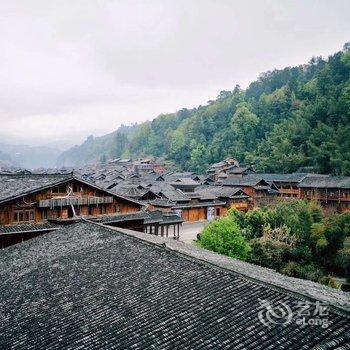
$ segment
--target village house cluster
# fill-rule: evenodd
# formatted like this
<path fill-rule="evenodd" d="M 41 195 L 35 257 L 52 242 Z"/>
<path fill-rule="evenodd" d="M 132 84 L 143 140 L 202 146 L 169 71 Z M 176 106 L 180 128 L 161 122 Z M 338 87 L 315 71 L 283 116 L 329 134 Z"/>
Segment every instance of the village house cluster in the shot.
<path fill-rule="evenodd" d="M 65 168 L 59 170 L 39 169 L 32 172 L 27 170 L 3 171 L 0 175 L 0 246 L 6 246 L 43 233 L 57 229 L 61 225 L 71 222 L 81 217 L 108 225 L 135 230 L 162 236 L 178 238 L 180 225 L 185 221 L 211 220 L 226 215 L 229 209 L 233 208 L 243 211 L 267 204 L 280 198 L 297 198 L 316 201 L 328 212 L 350 212 L 350 177 L 337 177 L 326 175 L 304 173 L 278 174 L 256 173 L 252 166 L 241 166 L 236 159 L 227 159 L 210 166 L 205 175 L 192 172 L 170 172 L 159 162 L 149 159 L 136 160 L 126 159 L 115 159 L 103 164 L 88 165 L 74 169 Z"/>

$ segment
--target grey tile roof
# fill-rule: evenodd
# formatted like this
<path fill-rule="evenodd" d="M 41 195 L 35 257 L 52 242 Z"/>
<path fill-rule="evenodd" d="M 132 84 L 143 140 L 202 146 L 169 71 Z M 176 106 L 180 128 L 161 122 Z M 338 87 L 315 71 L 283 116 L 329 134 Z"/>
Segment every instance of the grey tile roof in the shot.
<path fill-rule="evenodd" d="M 149 218 L 145 220 L 145 223 L 156 222 L 168 224 L 175 223 L 180 223 L 184 222 L 184 220 L 174 213 L 163 213 L 162 211 L 158 210 L 154 211 L 148 211 Z"/>
<path fill-rule="evenodd" d="M 158 183 L 153 183 L 150 189 L 155 193 L 162 196 L 162 197 L 174 202 L 183 201 L 189 201 L 190 199 L 185 193 L 177 189 L 166 183 L 162 182 L 156 182 Z"/>
<path fill-rule="evenodd" d="M 299 187 L 303 188 L 304 187 L 326 188 L 329 188 L 350 189 L 350 176 L 346 177 L 340 176 L 318 177 L 320 176 L 311 176 L 304 179 L 299 183 Z"/>
<path fill-rule="evenodd" d="M 184 221 L 178 216 L 174 213 L 164 213 L 159 210 L 154 211 L 140 211 L 122 214 L 109 215 L 89 216 L 85 217 L 85 219 L 95 222 L 106 224 L 129 221 L 130 220 L 142 220 L 146 223 L 154 222 L 165 223 L 175 222 L 180 223 Z"/>
<path fill-rule="evenodd" d="M 171 184 L 177 186 L 175 185 L 192 186 L 198 186 L 199 184 L 199 183 L 191 178 L 189 178 L 183 177 L 185 178 L 172 179 Z"/>
<path fill-rule="evenodd" d="M 172 173 L 171 173 L 167 175 L 166 176 L 167 180 L 169 177 L 169 179 L 186 178 L 190 178 L 194 175 L 196 174 L 193 172 L 174 172 Z"/>
<path fill-rule="evenodd" d="M 229 173 L 236 174 L 241 174 L 247 172 L 255 172 L 249 167 L 243 167 L 233 166 L 229 166 L 231 167 L 227 167 L 226 169 Z"/>
<path fill-rule="evenodd" d="M 285 174 L 279 173 L 256 173 L 258 174 L 255 174 L 260 176 L 265 180 L 269 182 L 293 182 L 298 183 L 307 177 L 311 176 L 318 177 L 326 177 L 330 175 L 313 174 L 303 173 L 289 173 Z"/>
<path fill-rule="evenodd" d="M 217 198 L 233 198 L 237 196 L 243 197 L 242 196 L 248 197 L 241 188 L 234 188 L 227 186 L 220 186 L 206 185 L 202 185 L 196 189 L 196 192 L 203 193 L 203 195 L 211 195 L 216 197 Z"/>
<path fill-rule="evenodd" d="M 101 190 L 135 204 L 143 205 L 143 204 L 134 199 L 124 197 L 124 196 L 111 192 L 72 173 L 67 174 L 39 174 L 17 175 L 0 174 L 0 203 L 13 199 L 57 185 L 62 184 L 73 179 L 94 187 Z"/>
<path fill-rule="evenodd" d="M 287 326 L 273 324 L 268 328 L 259 322 L 260 299 L 273 303 L 283 302 L 296 312 L 298 301 L 308 299 L 304 295 L 286 291 L 294 288 L 315 294 L 331 302 L 344 299 L 343 294 L 313 283 L 281 276 L 272 271 L 221 256 L 172 240 L 119 229 L 122 233 L 94 224 L 81 222 L 3 250 L 0 255 L 0 307 L 0 349 L 232 349 L 346 349 L 349 339 L 349 313 L 331 308 L 328 318 L 331 323 L 327 330 L 317 326 L 299 326 L 293 322 Z M 284 283 L 286 288 L 277 287 L 276 283 Z"/>
<path fill-rule="evenodd" d="M 228 176 L 228 178 L 224 179 L 222 182 L 223 185 L 232 186 L 254 186 L 258 184 L 259 182 L 263 180 L 262 174 L 258 174 L 252 173 L 254 174 L 248 174 L 243 176 L 237 175 Z"/>
<path fill-rule="evenodd" d="M 3 234 L 7 234 L 20 233 L 18 232 L 24 233 L 29 232 L 40 231 L 53 230 L 58 228 L 60 227 L 50 222 L 46 222 L 44 223 L 30 223 L 24 224 L 4 225 L 0 225 L 0 235 Z"/>
<path fill-rule="evenodd" d="M 95 217 L 86 217 L 89 219 L 100 222 L 105 223 L 117 222 L 121 222 L 131 220 L 143 220 L 149 217 L 148 213 L 145 211 L 138 211 L 136 212 L 132 212 L 128 213 L 120 214 L 99 215 Z"/>
<path fill-rule="evenodd" d="M 73 178 L 73 174 L 43 174 L 21 175 L 6 175 L 0 174 L 0 202 L 7 199 L 11 198 L 15 198 L 19 196 L 25 195 L 27 193 L 31 193 L 42 188 L 50 187 Z"/>
<path fill-rule="evenodd" d="M 171 207 L 175 205 L 175 202 L 169 201 L 168 199 L 164 199 L 159 198 L 152 200 L 148 201 L 149 203 L 150 204 L 161 207 Z"/>

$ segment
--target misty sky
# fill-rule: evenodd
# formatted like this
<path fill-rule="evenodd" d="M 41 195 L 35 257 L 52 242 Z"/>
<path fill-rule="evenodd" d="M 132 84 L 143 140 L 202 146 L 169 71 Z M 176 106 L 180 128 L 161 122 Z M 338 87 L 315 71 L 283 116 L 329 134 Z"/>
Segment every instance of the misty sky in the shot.
<path fill-rule="evenodd" d="M 345 42 L 350 40 L 350 1 L 292 1 L 280 0 L 274 1 L 176 0 L 172 1 L 54 0 L 0 0 L 0 142 L 39 144 L 60 143 L 65 146 L 80 143 L 90 134 L 99 135 L 115 130 L 120 124 L 138 122 L 153 118 L 161 113 L 173 112 L 184 107 L 192 108 L 215 98 L 221 90 L 232 90 L 236 83 L 245 87 L 263 71 L 305 63 L 313 56 L 328 55 L 340 50 Z"/>

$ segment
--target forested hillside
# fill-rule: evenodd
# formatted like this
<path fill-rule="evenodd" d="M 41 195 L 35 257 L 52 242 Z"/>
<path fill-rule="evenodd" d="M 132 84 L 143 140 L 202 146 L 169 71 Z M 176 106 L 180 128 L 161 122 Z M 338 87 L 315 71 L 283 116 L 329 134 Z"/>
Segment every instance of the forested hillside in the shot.
<path fill-rule="evenodd" d="M 345 44 L 344 49 L 325 60 L 321 58 L 312 58 L 308 64 L 264 73 L 244 91 L 238 85 L 231 91 L 221 91 L 217 99 L 192 110 L 183 109 L 173 114 L 160 115 L 152 121 L 128 128 L 124 127 L 105 137 L 104 142 L 100 139 L 89 138 L 83 145 L 66 151 L 60 158 L 61 163 L 85 162 L 114 157 L 145 156 L 151 155 L 164 157 L 181 169 L 202 171 L 211 163 L 216 162 L 226 157 L 235 157 L 243 163 L 255 163 L 257 170 L 269 172 L 292 172 L 301 167 L 311 167 L 317 172 L 350 175 L 350 44 Z"/>

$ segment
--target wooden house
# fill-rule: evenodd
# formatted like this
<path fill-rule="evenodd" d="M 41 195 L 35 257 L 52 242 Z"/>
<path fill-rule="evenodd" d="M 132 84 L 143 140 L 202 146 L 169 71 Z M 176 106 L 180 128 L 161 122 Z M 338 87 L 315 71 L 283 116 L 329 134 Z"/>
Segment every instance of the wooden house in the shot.
<path fill-rule="evenodd" d="M 302 180 L 299 185 L 299 198 L 318 202 L 322 206 L 329 212 L 340 212 L 338 213 L 350 212 L 350 177 L 332 176 L 321 177 L 319 176 L 309 176 Z"/>
<path fill-rule="evenodd" d="M 250 174 L 241 177 L 239 176 L 230 176 L 221 183 L 220 186 L 225 186 L 235 188 L 240 188 L 247 195 L 251 198 L 254 206 L 261 205 L 265 203 L 269 202 L 274 199 L 275 196 L 279 196 L 280 193 L 277 187 L 274 183 L 270 183 L 263 179 L 260 174 Z"/>
<path fill-rule="evenodd" d="M 152 192 L 156 193 L 160 198 L 149 202 L 151 206 L 152 210 L 158 209 L 167 212 L 172 211 L 186 221 L 191 221 L 210 220 L 225 215 L 227 211 L 225 206 L 225 202 L 219 200 L 215 195 L 206 193 L 207 194 L 197 192 L 198 182 L 194 186 L 193 182 L 187 181 L 183 181 L 181 182 L 176 182 L 175 186 L 162 182 L 153 184 L 151 187 Z M 187 192 L 176 188 L 178 184 L 186 187 Z"/>
<path fill-rule="evenodd" d="M 72 174 L 66 175 L 57 174 L 51 175 L 43 175 L 32 174 L 28 175 L 0 175 L 0 224 L 5 225 L 15 224 L 27 222 L 36 223 L 51 219 L 68 219 L 77 216 L 91 216 L 103 214 L 109 214 L 133 212 L 140 210 L 142 206 L 139 202 L 115 194 L 100 188 L 95 185 L 76 177 Z"/>
<path fill-rule="evenodd" d="M 204 185 L 197 189 L 197 192 L 204 194 L 205 193 L 209 193 L 214 196 L 220 201 L 225 202 L 225 208 L 222 209 L 222 215 L 226 214 L 229 209 L 236 209 L 245 212 L 252 208 L 253 204 L 251 199 L 241 188 L 237 188 L 225 186 L 216 186 Z"/>
<path fill-rule="evenodd" d="M 312 174 L 304 173 L 289 173 L 285 174 L 275 173 L 261 173 L 256 175 L 260 176 L 266 181 L 271 184 L 272 183 L 277 187 L 282 197 L 300 198 L 300 192 L 299 185 L 301 181 L 310 176 L 317 177 L 324 177 L 329 175 Z"/>
<path fill-rule="evenodd" d="M 79 178 L 71 174 L 0 174 L 0 235 L 5 234 L 10 239 L 8 235 L 25 234 L 20 236 L 20 240 L 31 237 L 31 233 L 44 232 L 53 229 L 52 224 L 72 221 L 79 217 L 95 218 L 104 215 L 115 215 L 139 212 L 144 206 L 139 202 L 132 199 L 117 195 Z M 133 228 L 132 221 L 128 227 Z"/>

